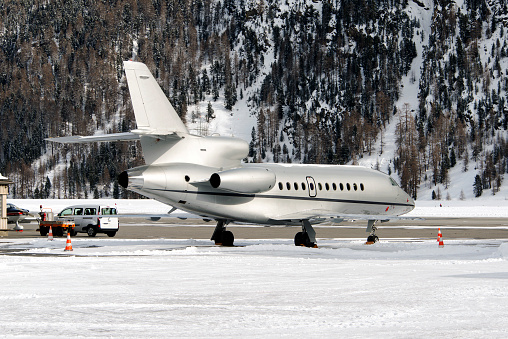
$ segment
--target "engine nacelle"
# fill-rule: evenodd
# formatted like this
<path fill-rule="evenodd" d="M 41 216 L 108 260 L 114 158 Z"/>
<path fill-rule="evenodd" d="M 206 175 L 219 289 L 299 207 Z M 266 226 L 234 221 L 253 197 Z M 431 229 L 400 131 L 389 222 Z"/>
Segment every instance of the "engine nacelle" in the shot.
<path fill-rule="evenodd" d="M 241 193 L 259 193 L 267 191 L 274 187 L 276 181 L 276 177 L 275 173 L 268 169 L 260 167 L 246 168 L 238 168 L 224 171 L 212 174 L 210 178 L 211 187 Z"/>
<path fill-rule="evenodd" d="M 130 189 L 136 189 L 140 190 L 145 188 L 160 189 L 166 189 L 166 177 L 163 168 L 156 166 L 141 166 L 139 167 L 133 168 L 123 172 L 119 175 L 118 180 L 119 183 L 122 187 Z"/>

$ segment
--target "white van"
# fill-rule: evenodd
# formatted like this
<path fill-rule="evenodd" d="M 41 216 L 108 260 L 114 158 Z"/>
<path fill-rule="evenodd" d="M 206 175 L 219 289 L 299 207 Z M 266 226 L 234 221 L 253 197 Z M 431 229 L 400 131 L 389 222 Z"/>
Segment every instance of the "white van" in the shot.
<path fill-rule="evenodd" d="M 110 237 L 114 237 L 119 229 L 119 225 L 116 208 L 107 206 L 93 205 L 78 205 L 74 206 L 70 206 L 64 209 L 57 215 L 56 220 L 71 222 L 75 224 L 73 235 L 75 235 L 79 232 L 87 233 L 89 237 L 93 237 L 98 233 L 105 233 Z"/>

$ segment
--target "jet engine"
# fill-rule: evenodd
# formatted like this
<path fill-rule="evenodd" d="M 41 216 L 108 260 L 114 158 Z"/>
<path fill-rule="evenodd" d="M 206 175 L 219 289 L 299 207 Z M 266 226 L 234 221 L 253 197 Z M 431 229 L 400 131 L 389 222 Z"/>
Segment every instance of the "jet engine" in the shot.
<path fill-rule="evenodd" d="M 276 174 L 267 168 L 257 167 L 247 168 L 238 168 L 211 174 L 210 181 L 211 187 L 241 193 L 259 193 L 267 191 L 274 187 L 276 180 Z"/>
<path fill-rule="evenodd" d="M 157 166 L 141 166 L 139 167 L 133 168 L 123 172 L 119 175 L 118 180 L 120 186 L 130 189 L 136 189 L 140 190 L 144 188 L 166 189 L 166 177 L 164 171 L 161 167 Z"/>

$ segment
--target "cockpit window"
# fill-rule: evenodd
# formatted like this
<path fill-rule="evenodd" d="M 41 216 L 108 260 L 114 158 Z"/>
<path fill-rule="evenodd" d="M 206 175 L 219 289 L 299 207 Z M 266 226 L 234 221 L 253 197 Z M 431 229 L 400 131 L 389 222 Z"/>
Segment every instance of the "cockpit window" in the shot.
<path fill-rule="evenodd" d="M 391 177 L 389 177 L 390 181 L 392 185 L 393 186 L 399 187 L 397 186 L 399 186 L 395 180 Z"/>

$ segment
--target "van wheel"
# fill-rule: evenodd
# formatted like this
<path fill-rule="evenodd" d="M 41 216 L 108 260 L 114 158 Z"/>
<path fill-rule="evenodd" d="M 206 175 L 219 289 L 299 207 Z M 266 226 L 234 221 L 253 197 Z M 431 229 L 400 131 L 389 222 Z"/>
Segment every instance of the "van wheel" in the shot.
<path fill-rule="evenodd" d="M 108 237 L 114 237 L 116 235 L 116 231 L 112 232 L 104 232 L 106 233 Z"/>
<path fill-rule="evenodd" d="M 95 237 L 97 233 L 97 232 L 94 226 L 93 225 L 89 225 L 87 231 L 88 236 L 91 237 Z"/>

